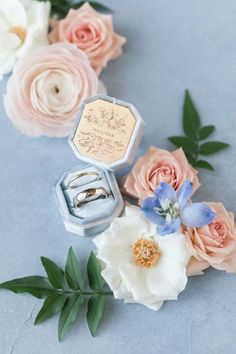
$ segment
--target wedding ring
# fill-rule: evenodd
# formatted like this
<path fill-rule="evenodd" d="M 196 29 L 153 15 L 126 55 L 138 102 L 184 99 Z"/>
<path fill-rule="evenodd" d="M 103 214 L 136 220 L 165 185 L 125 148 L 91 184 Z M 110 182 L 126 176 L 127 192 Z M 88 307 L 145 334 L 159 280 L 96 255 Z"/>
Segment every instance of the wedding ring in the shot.
<path fill-rule="evenodd" d="M 95 178 L 92 182 L 100 180 L 100 177 L 99 173 L 90 171 L 86 171 L 88 172 L 80 173 L 76 175 L 68 182 L 67 187 L 69 189 L 73 189 L 77 188 L 77 184 L 76 186 L 75 182 L 82 177 L 89 176 L 94 176 Z"/>
<path fill-rule="evenodd" d="M 102 188 L 93 188 L 85 190 L 76 195 L 73 200 L 75 208 L 80 208 L 81 206 L 82 205 L 95 200 L 100 199 L 104 199 L 109 197 L 110 195 L 105 189 L 101 187 Z"/>

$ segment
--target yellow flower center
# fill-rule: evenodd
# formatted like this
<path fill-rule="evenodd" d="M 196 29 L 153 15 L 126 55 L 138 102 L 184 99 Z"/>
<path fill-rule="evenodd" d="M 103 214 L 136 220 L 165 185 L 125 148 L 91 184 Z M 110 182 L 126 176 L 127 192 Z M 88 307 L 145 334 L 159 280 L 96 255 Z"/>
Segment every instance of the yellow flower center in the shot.
<path fill-rule="evenodd" d="M 24 28 L 19 26 L 14 26 L 12 27 L 11 27 L 9 31 L 12 33 L 16 34 L 19 38 L 21 41 L 22 42 L 24 41 L 26 36 L 26 32 Z"/>
<path fill-rule="evenodd" d="M 145 239 L 139 239 L 132 247 L 132 251 L 131 251 L 134 263 L 137 265 L 149 268 L 155 265 L 159 259 L 160 257 L 160 253 L 158 247 L 155 242 Z"/>

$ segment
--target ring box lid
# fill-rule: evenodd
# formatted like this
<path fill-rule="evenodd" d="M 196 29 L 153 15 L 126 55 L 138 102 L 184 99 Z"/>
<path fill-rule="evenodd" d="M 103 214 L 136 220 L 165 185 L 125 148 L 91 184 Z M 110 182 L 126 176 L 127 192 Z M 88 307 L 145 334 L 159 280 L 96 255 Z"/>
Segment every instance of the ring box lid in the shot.
<path fill-rule="evenodd" d="M 69 142 L 76 156 L 81 160 L 104 169 L 113 171 L 131 164 L 134 160 L 143 134 L 144 127 L 144 123 L 140 115 L 133 105 L 115 98 L 103 95 L 98 95 L 86 100 L 81 104 L 75 126 L 69 138 Z"/>

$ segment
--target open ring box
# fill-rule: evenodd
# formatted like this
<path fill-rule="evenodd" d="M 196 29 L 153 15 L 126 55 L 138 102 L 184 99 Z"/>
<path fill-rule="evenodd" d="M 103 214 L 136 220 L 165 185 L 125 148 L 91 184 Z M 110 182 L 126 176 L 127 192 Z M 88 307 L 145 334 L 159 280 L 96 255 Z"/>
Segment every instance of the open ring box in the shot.
<path fill-rule="evenodd" d="M 81 161 L 78 166 L 67 172 L 60 178 L 55 187 L 56 196 L 59 208 L 66 230 L 77 234 L 81 236 L 90 236 L 101 232 L 105 230 L 113 219 L 121 214 L 124 206 L 124 204 L 115 176 L 114 172 L 132 163 L 134 160 L 143 134 L 144 126 L 143 120 L 134 106 L 126 102 L 110 97 L 103 95 L 99 95 L 88 99 L 81 104 L 78 114 L 74 129 L 69 137 L 69 143 L 78 159 Z M 99 198 L 95 200 L 88 200 L 77 207 L 74 200 L 85 191 L 101 188 L 107 192 L 107 196 L 103 198 Z M 71 188 L 72 182 L 73 180 L 73 188 Z"/>

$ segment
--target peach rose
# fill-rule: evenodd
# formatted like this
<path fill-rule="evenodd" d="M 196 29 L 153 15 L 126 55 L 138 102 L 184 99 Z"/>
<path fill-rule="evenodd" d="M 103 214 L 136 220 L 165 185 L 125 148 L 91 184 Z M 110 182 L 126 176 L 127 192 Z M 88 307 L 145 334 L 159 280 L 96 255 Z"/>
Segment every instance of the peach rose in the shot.
<path fill-rule="evenodd" d="M 61 20 L 53 20 L 51 24 L 52 30 L 49 36 L 50 43 L 63 42 L 74 43 L 77 47 L 86 53 L 92 66 L 98 75 L 100 74 L 103 68 L 107 65 L 108 61 L 119 57 L 122 53 L 122 45 L 126 42 L 125 38 L 119 35 L 114 32 L 112 16 L 99 13 L 88 3 L 86 3 L 77 10 L 71 9 L 66 17 Z"/>
<path fill-rule="evenodd" d="M 199 228 L 187 228 L 185 232 L 188 248 L 193 256 L 188 266 L 188 275 L 201 274 L 202 270 L 206 269 L 210 266 L 220 270 L 224 270 L 230 273 L 236 273 L 236 231 L 233 214 L 225 209 L 222 203 L 218 203 L 208 202 L 207 205 L 216 213 L 216 217 L 212 223 L 207 226 Z"/>
<path fill-rule="evenodd" d="M 193 191 L 195 192 L 200 185 L 197 175 L 198 172 L 189 164 L 185 155 L 181 148 L 175 151 L 171 152 L 161 149 L 153 147 L 150 147 L 146 154 L 138 159 L 130 173 L 122 179 L 122 188 L 123 192 L 138 199 L 140 203 L 146 198 L 151 196 L 161 181 L 170 184 L 176 191 L 187 178 L 193 185 Z"/>
<path fill-rule="evenodd" d="M 69 134 L 73 126 L 77 111 L 81 102 L 85 99 L 98 93 L 99 89 L 99 83 L 96 74 L 92 68 L 85 54 L 73 45 L 65 44 L 56 44 L 40 48 L 31 55 L 23 58 L 18 64 L 8 82 L 6 95 L 4 101 L 7 113 L 14 124 L 22 133 L 32 136 L 38 136 L 43 135 L 53 137 L 63 137 Z"/>

